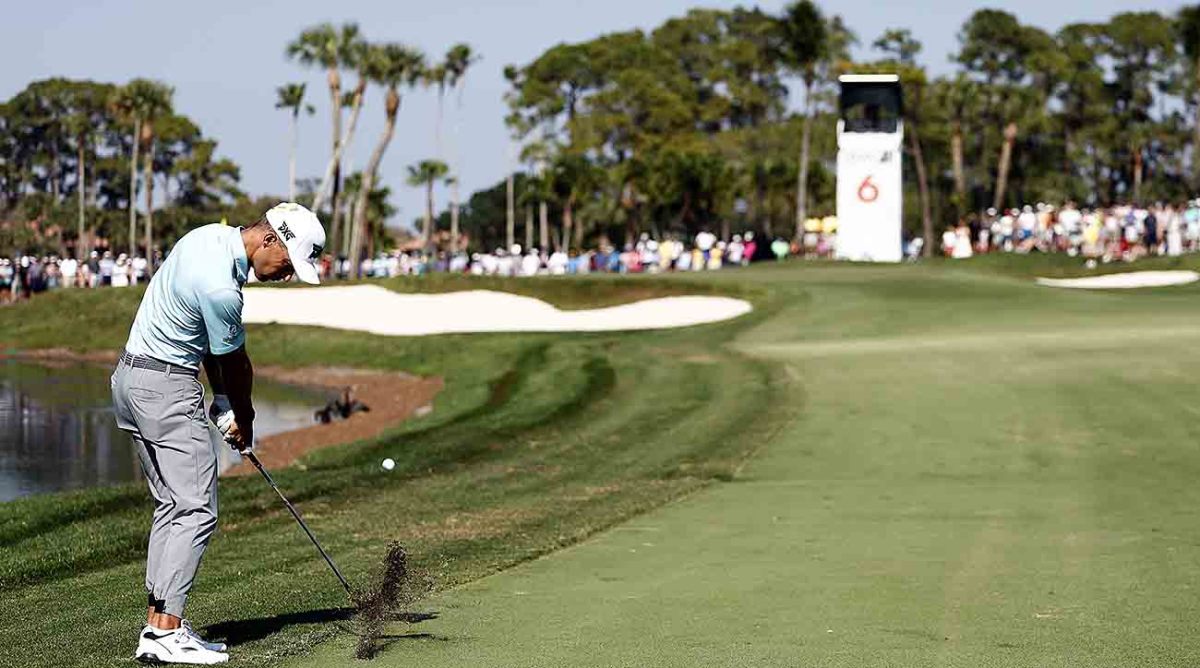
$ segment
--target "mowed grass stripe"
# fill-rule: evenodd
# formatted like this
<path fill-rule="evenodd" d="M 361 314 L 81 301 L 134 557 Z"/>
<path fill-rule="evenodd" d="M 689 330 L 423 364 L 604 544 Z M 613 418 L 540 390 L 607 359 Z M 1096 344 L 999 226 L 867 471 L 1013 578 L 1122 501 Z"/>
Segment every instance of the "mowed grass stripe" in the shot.
<path fill-rule="evenodd" d="M 786 266 L 706 279 L 771 285 L 778 309 L 739 336 L 734 347 L 757 356 L 789 384 L 785 402 L 801 409 L 730 484 L 716 485 L 567 550 L 446 593 L 433 602 L 444 616 L 417 629 L 431 635 L 397 642 L 380 660 L 384 665 L 599 666 L 625 665 L 1002 666 L 1191 666 L 1199 662 L 1196 584 L 1200 569 L 1200 541 L 1195 540 L 1200 494 L 1193 482 L 1200 466 L 1193 380 L 1200 374 L 1199 324 L 1193 287 L 1128 293 L 1075 293 L 1037 288 L 1011 272 L 993 274 L 990 267 L 947 289 L 967 269 Z M 340 639 L 289 666 L 338 666 L 347 651 Z"/>

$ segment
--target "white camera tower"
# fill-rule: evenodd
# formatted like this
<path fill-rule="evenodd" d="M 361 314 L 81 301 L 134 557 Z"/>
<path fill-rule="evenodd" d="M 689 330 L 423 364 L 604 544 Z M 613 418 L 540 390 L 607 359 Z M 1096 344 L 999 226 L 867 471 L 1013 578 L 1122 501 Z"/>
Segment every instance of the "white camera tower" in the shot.
<path fill-rule="evenodd" d="M 898 76 L 893 74 L 853 74 L 840 76 L 839 117 L 837 124 L 838 157 L 837 162 L 837 206 L 838 228 L 835 252 L 836 258 L 856 261 L 897 262 L 902 259 L 901 223 L 902 219 L 902 187 L 901 156 L 903 134 L 901 85 Z"/>

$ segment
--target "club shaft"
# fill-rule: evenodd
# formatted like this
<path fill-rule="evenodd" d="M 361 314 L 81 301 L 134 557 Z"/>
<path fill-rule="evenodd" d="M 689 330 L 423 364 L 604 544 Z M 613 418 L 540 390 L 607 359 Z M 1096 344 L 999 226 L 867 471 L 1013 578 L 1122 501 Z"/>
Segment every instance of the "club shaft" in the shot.
<path fill-rule="evenodd" d="M 247 450 L 243 454 L 248 457 L 282 501 L 320 553 L 345 590 L 349 598 L 354 602 L 354 596 L 349 584 L 302 518 L 298 511 L 283 494 L 269 473 L 263 466 L 253 451 Z"/>

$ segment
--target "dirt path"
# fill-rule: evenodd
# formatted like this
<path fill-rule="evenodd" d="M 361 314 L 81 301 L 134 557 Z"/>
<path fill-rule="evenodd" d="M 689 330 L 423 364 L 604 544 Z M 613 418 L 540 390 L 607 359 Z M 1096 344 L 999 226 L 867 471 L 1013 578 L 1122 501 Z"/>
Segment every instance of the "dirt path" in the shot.
<path fill-rule="evenodd" d="M 320 367 L 289 368 L 270 366 L 256 366 L 255 372 L 257 376 L 288 384 L 340 391 L 349 386 L 355 398 L 371 408 L 368 412 L 355 413 L 348 419 L 310 426 L 260 438 L 256 450 L 260 460 L 268 469 L 288 466 L 312 450 L 376 437 L 409 417 L 430 410 L 434 399 L 444 386 L 441 378 L 423 378 L 399 372 L 382 372 L 348 368 Z M 79 363 L 112 365 L 120 353 L 112 351 L 95 351 L 81 353 L 65 349 L 55 348 L 0 353 L 0 359 L 16 359 L 35 362 L 53 367 Z M 243 475 L 255 471 L 248 461 L 224 471 L 223 476 Z"/>

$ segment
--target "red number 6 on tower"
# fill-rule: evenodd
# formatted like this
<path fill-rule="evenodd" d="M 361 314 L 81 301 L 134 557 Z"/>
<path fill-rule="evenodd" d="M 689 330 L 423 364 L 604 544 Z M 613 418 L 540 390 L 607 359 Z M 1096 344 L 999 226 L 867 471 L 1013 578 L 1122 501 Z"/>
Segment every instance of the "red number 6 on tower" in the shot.
<path fill-rule="evenodd" d="M 879 194 L 877 186 L 871 181 L 872 176 L 868 175 L 861 183 L 857 191 L 857 195 L 860 201 L 867 203 L 875 201 Z"/>

